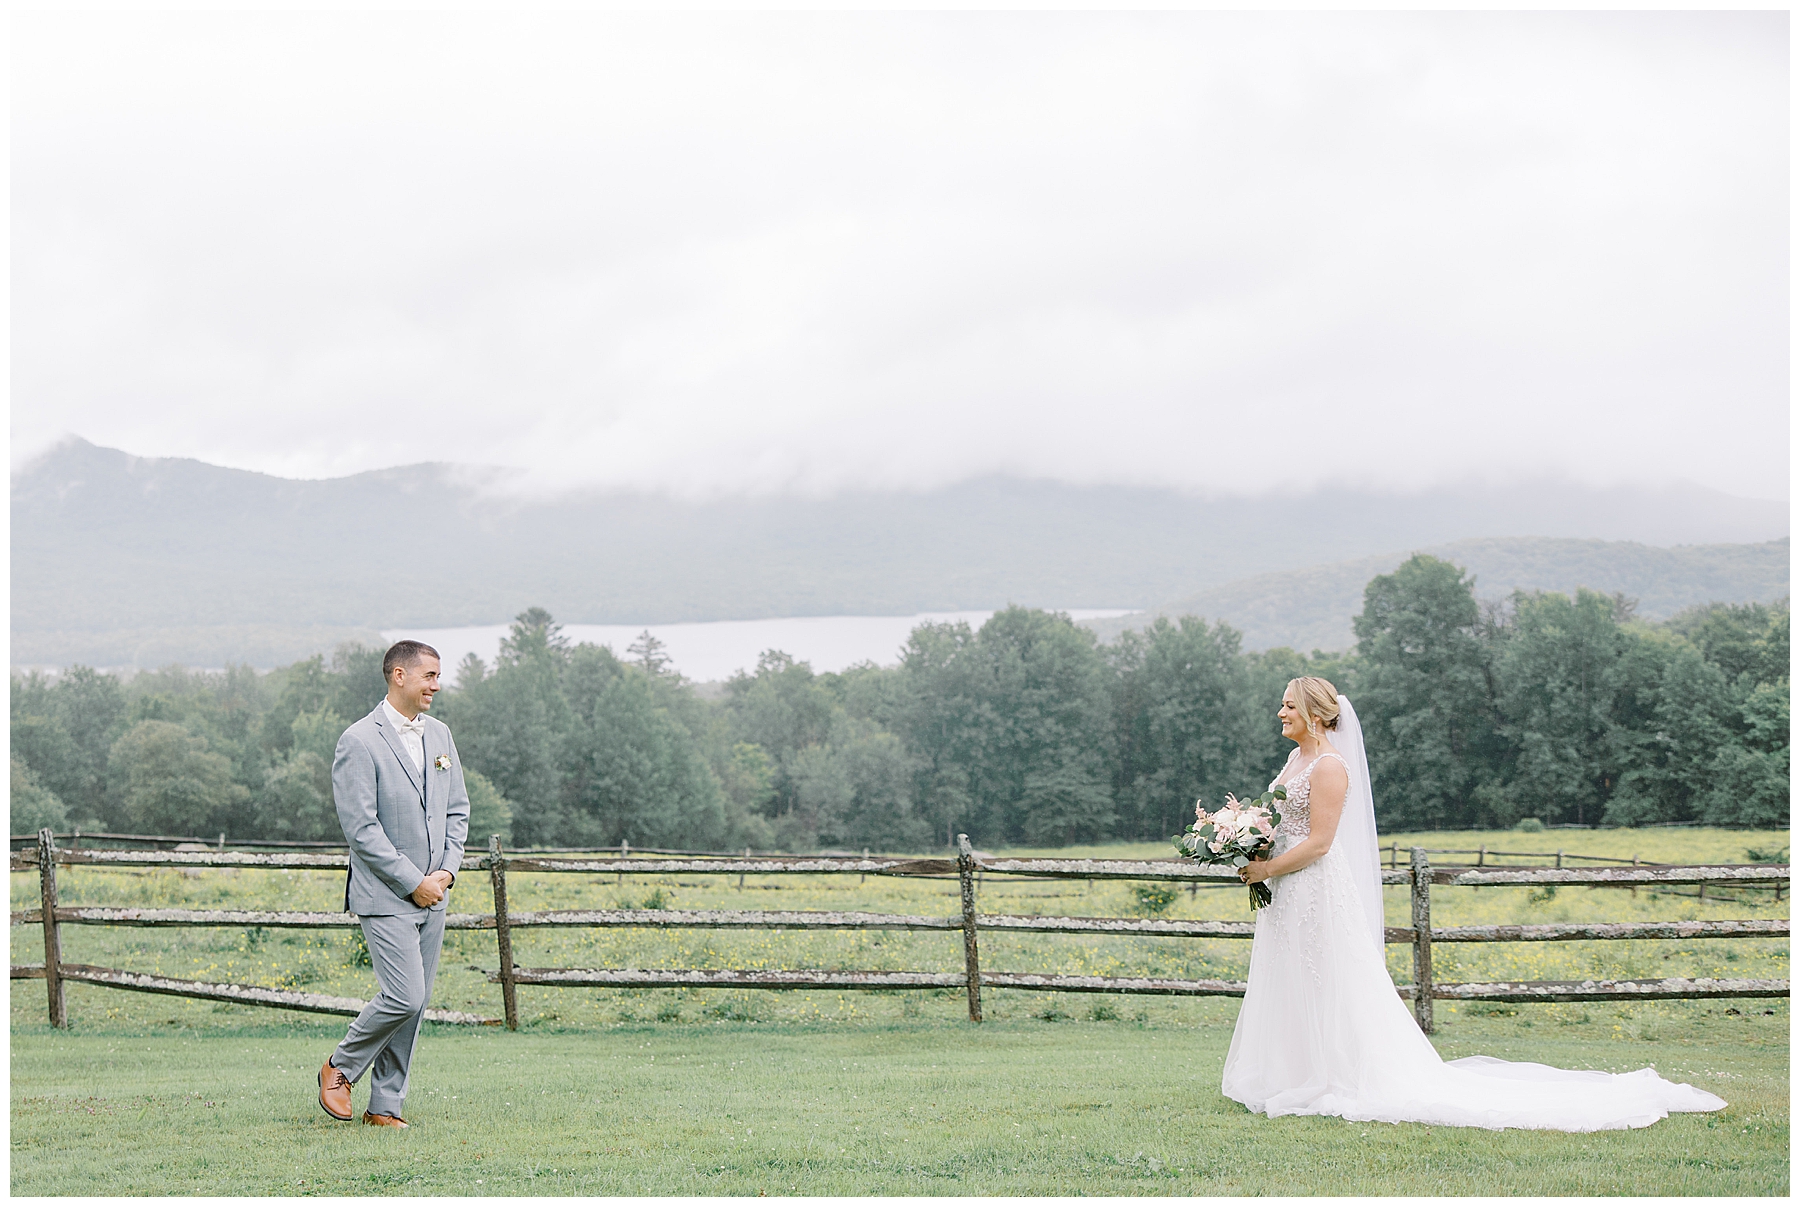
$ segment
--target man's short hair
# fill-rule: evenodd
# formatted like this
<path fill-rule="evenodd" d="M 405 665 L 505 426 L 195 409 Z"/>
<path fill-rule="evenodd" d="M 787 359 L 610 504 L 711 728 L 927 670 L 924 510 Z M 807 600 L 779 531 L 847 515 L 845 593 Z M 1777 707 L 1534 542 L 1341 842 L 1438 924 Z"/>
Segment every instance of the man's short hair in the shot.
<path fill-rule="evenodd" d="M 382 665 L 384 680 L 391 680 L 392 671 L 397 667 L 411 667 L 417 665 L 423 656 L 429 656 L 441 660 L 439 652 L 431 646 L 419 641 L 408 639 L 396 642 L 385 653 Z"/>

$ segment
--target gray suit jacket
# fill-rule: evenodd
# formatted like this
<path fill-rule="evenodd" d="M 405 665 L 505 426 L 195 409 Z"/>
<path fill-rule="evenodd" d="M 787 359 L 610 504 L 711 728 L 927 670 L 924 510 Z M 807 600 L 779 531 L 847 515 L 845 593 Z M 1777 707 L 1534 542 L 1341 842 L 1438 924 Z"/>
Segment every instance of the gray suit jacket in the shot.
<path fill-rule="evenodd" d="M 418 772 L 380 704 L 368 715 L 352 724 L 338 741 L 332 773 L 335 808 L 350 851 L 345 910 L 360 915 L 422 914 L 409 895 L 432 871 L 445 870 L 455 877 L 466 845 L 470 806 L 462 769 L 448 726 L 424 715 L 425 770 Z M 448 769 L 437 766 L 440 755 L 447 757 Z M 444 910 L 445 901 L 431 908 Z"/>

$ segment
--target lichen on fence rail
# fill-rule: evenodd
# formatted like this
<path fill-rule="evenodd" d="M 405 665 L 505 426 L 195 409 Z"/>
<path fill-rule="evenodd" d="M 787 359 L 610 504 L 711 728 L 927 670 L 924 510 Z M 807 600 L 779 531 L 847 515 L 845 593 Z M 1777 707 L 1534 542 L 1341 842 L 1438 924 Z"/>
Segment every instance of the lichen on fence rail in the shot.
<path fill-rule="evenodd" d="M 155 927 L 232 926 L 315 929 L 360 927 L 360 921 L 354 914 L 330 911 L 199 910 L 172 908 L 121 907 L 59 907 L 55 911 L 55 921 L 61 923 Z M 451 930 L 493 929 L 494 915 L 446 914 L 445 927 Z M 42 908 L 12 912 L 13 925 L 41 922 Z"/>
<path fill-rule="evenodd" d="M 1534 885 L 1576 886 L 1589 885 L 1655 886 L 1660 885 L 1743 885 L 1785 882 L 1789 880 L 1789 865 L 1721 865 L 1593 868 L 1582 869 L 1528 868 L 1494 868 L 1469 870 L 1433 869 L 1432 884 L 1456 887 Z"/>
<path fill-rule="evenodd" d="M 57 864 L 132 867 L 201 867 L 324 870 L 345 870 L 348 866 L 348 853 L 324 854 L 282 853 L 80 850 L 56 849 L 54 859 Z M 36 869 L 39 860 L 37 851 L 14 852 L 11 862 L 12 870 Z"/>
<path fill-rule="evenodd" d="M 967 982 L 962 974 L 912 971 L 758 970 L 714 969 L 578 969 L 560 968 L 534 969 L 520 968 L 514 971 L 515 984 L 575 987 L 644 988 L 671 987 L 706 987 L 784 989 L 894 989 L 963 988 Z M 497 971 L 486 973 L 489 981 L 496 984 L 502 979 Z"/>
<path fill-rule="evenodd" d="M 1510 924 L 1433 928 L 1432 942 L 1530 942 L 1596 940 L 1781 937 L 1789 934 L 1789 921 L 1756 919 L 1709 921 L 1694 920 L 1640 923 L 1594 923 Z"/>
<path fill-rule="evenodd" d="M 955 916 L 908 915 L 839 911 L 678 910 L 529 910 L 508 915 L 512 927 L 911 930 L 955 931 L 963 922 Z M 1503 924 L 1432 929 L 1433 943 L 1446 943 L 1781 937 L 1791 933 L 1786 919 L 1604 923 Z M 360 924 L 354 914 L 320 911 L 205 910 L 127 907 L 58 907 L 55 919 L 60 923 L 136 926 L 258 926 L 276 928 L 351 928 Z M 1037 933 L 1125 934 L 1174 937 L 1248 939 L 1254 936 L 1254 922 L 1029 915 L 977 915 L 982 930 Z M 446 915 L 446 930 L 494 930 L 496 916 L 463 913 Z M 1409 927 L 1387 927 L 1386 942 L 1412 944 L 1415 932 Z M 14 926 L 41 922 L 40 908 L 12 912 Z"/>
<path fill-rule="evenodd" d="M 601 859 L 505 857 L 506 868 L 511 872 L 663 874 L 790 874 L 823 873 L 910 876 L 955 876 L 958 866 L 953 859 L 826 857 L 605 858 Z M 1649 866 L 1572 869 L 1521 867 L 1467 869 L 1433 868 L 1432 883 L 1456 887 L 1526 885 L 1742 885 L 1783 883 L 1791 878 L 1788 864 L 1774 865 Z M 1178 860 L 1013 859 L 976 857 L 977 868 L 983 873 L 1048 878 L 1108 880 L 1235 881 L 1236 869 Z M 57 850 L 54 859 L 65 865 L 269 868 L 330 870 L 347 868 L 348 854 Z M 38 867 L 37 850 L 14 852 L 11 868 L 21 871 Z M 1411 884 L 1410 871 L 1384 869 L 1383 884 Z M 466 869 L 489 870 L 491 855 L 469 860 Z"/>
<path fill-rule="evenodd" d="M 1147 918 L 1070 917 L 976 913 L 978 876 L 1235 884 L 1236 870 L 1179 860 L 1017 859 L 978 856 L 964 838 L 957 860 L 836 856 L 543 858 L 504 856 L 495 838 L 487 855 L 465 860 L 464 869 L 490 871 L 497 914 L 448 914 L 447 930 L 494 930 L 504 969 L 487 975 L 503 985 L 508 1027 L 518 1025 L 514 986 L 687 987 L 894 989 L 963 988 L 968 993 L 971 1020 L 981 1020 L 980 988 L 1198 996 L 1243 994 L 1244 982 L 1143 977 L 1107 977 L 983 971 L 977 954 L 980 931 L 1247 939 L 1255 933 L 1254 922 Z M 1787 920 L 1676 921 L 1647 923 L 1517 924 L 1440 928 L 1430 926 L 1430 888 L 1543 885 L 1639 887 L 1779 884 L 1788 881 L 1787 865 L 1647 866 L 1599 868 L 1431 868 L 1422 849 L 1415 849 L 1415 868 L 1382 872 L 1383 883 L 1411 885 L 1415 926 L 1385 928 L 1386 941 L 1414 946 L 1416 985 L 1396 987 L 1402 997 L 1419 998 L 1419 1024 L 1429 1031 L 1431 1000 L 1565 1001 L 1788 996 L 1787 980 L 1660 979 L 1432 984 L 1428 954 L 1432 943 L 1777 937 L 1789 934 Z M 354 915 L 338 912 L 57 906 L 54 866 L 251 868 L 339 871 L 348 864 L 347 854 L 57 850 L 50 835 L 41 834 L 38 848 L 13 853 L 12 870 L 39 872 L 43 907 L 13 912 L 13 924 L 42 923 L 46 934 L 46 965 L 13 965 L 13 978 L 41 977 L 51 984 L 51 1021 L 65 1026 L 55 987 L 65 979 L 146 992 L 330 1013 L 357 1013 L 363 1002 L 270 987 L 207 983 L 61 962 L 56 936 L 61 924 L 347 928 L 359 925 Z M 511 966 L 510 933 L 514 927 L 575 927 L 961 931 L 964 942 L 964 971 L 664 969 L 521 969 Z M 955 877 L 961 882 L 961 917 L 849 911 L 673 910 L 635 909 L 510 911 L 504 902 L 507 872 L 538 873 L 832 875 Z M 477 1015 L 433 1011 L 440 1021 L 494 1023 Z"/>
<path fill-rule="evenodd" d="M 1677 999 L 1760 998 L 1789 996 L 1788 980 L 1687 978 L 1632 979 L 1572 981 L 1520 982 L 1481 982 L 1435 985 L 1432 997 L 1439 999 L 1514 1002 L 1562 1002 Z M 1413 997 L 1412 986 L 1401 987 L 1402 996 Z"/>
<path fill-rule="evenodd" d="M 368 1004 L 361 1000 L 259 986 L 195 981 L 86 965 L 61 963 L 61 978 L 120 989 L 223 1002 L 277 1007 L 303 1012 L 355 1016 Z M 500 1021 L 461 1011 L 429 1009 L 424 1013 L 427 1021 L 461 1024 L 494 1025 Z M 44 965 L 12 965 L 11 979 L 44 978 Z"/>

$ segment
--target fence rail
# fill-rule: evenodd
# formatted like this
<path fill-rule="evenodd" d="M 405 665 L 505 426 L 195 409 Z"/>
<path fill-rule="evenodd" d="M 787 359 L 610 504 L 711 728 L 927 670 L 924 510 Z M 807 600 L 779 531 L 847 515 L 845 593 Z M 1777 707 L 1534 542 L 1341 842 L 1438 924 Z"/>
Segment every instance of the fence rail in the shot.
<path fill-rule="evenodd" d="M 602 909 L 510 912 L 510 927 L 651 928 L 960 931 L 964 924 L 960 916 L 904 915 L 840 911 L 679 910 Z M 1577 924 L 1505 924 L 1431 929 L 1432 943 L 1780 937 L 1789 933 L 1787 920 L 1747 920 Z M 149 927 L 355 928 L 360 924 L 354 914 L 317 911 L 206 910 L 132 907 L 57 907 L 57 923 Z M 1253 938 L 1254 922 L 977 914 L 979 930 L 1063 934 L 1129 934 L 1198 938 Z M 446 915 L 446 930 L 495 930 L 496 915 L 459 913 Z M 1412 927 L 1386 927 L 1384 940 L 1391 944 L 1412 944 L 1416 936 Z M 12 912 L 12 925 L 41 923 L 41 908 Z"/>
<path fill-rule="evenodd" d="M 368 1004 L 362 1000 L 256 986 L 202 982 L 79 964 L 61 964 L 58 971 L 61 981 L 73 980 L 117 988 L 206 1000 L 277 1007 L 305 1012 L 355 1016 Z M 428 1009 L 424 1015 L 428 1021 L 464 1024 L 498 1025 L 502 1021 L 460 1011 Z M 46 978 L 46 965 L 11 965 L 12 979 Z"/>
<path fill-rule="evenodd" d="M 956 859 L 854 856 L 572 855 L 502 853 L 498 838 L 464 870 L 488 871 L 496 912 L 447 915 L 446 929 L 495 931 L 499 968 L 477 970 L 501 986 L 506 1027 L 517 1029 L 517 986 L 645 988 L 682 987 L 891 990 L 933 988 L 965 990 L 972 1021 L 980 1021 L 982 988 L 1191 996 L 1242 996 L 1244 981 L 1058 975 L 981 970 L 978 938 L 982 931 L 1246 939 L 1254 935 L 1254 922 L 982 914 L 975 907 L 984 877 L 1160 881 L 1192 884 L 1237 884 L 1234 870 L 1175 860 L 1012 859 L 978 856 L 961 835 Z M 1593 868 L 1431 867 L 1427 850 L 1413 847 L 1410 868 L 1383 870 L 1382 882 L 1409 886 L 1413 926 L 1386 928 L 1386 942 L 1413 948 L 1414 981 L 1395 990 L 1412 1002 L 1421 1028 L 1431 1031 L 1434 1000 L 1577 1001 L 1789 996 L 1788 980 L 1653 979 L 1439 984 L 1431 974 L 1431 948 L 1438 943 L 1465 943 L 1777 937 L 1790 933 L 1787 919 L 1432 927 L 1429 904 L 1433 887 L 1548 885 L 1652 887 L 1785 884 L 1787 865 L 1641 865 Z M 364 1002 L 277 988 L 192 981 L 61 962 L 60 929 L 64 924 L 117 926 L 347 928 L 359 925 L 354 915 L 336 912 L 57 906 L 56 867 L 344 869 L 348 853 L 60 849 L 46 830 L 34 848 L 12 853 L 11 869 L 39 872 L 41 907 L 12 912 L 12 925 L 42 925 L 45 933 L 45 964 L 12 966 L 13 978 L 46 980 L 51 1022 L 66 1026 L 63 984 L 71 980 L 115 988 L 334 1014 L 356 1014 Z M 627 927 L 804 930 L 888 930 L 960 932 L 965 957 L 961 971 L 520 968 L 512 958 L 511 931 L 523 927 Z M 668 875 L 840 875 L 846 874 L 959 879 L 962 911 L 949 916 L 833 911 L 629 909 L 510 911 L 506 876 L 515 872 Z M 426 1017 L 442 1022 L 496 1024 L 502 1020 L 451 1011 L 430 1011 Z"/>
<path fill-rule="evenodd" d="M 57 840 L 69 840 L 72 849 L 80 849 L 83 840 L 119 843 L 177 844 L 187 846 L 199 846 L 223 850 L 228 840 L 223 833 L 212 839 L 196 836 L 150 835 L 95 831 L 71 831 L 52 835 Z M 232 844 L 241 847 L 271 847 L 279 849 L 345 849 L 344 842 L 275 840 L 241 840 Z M 10 835 L 10 843 L 15 846 L 34 846 L 38 840 L 36 835 Z"/>
<path fill-rule="evenodd" d="M 1564 850 L 1549 852 L 1532 852 L 1504 851 L 1484 845 L 1475 848 L 1458 849 L 1442 848 L 1425 848 L 1427 855 L 1477 855 L 1477 866 L 1485 866 L 1487 859 L 1514 858 L 1540 858 L 1557 860 L 1555 866 L 1562 867 L 1564 860 L 1578 860 L 1635 865 L 1657 866 L 1655 861 L 1645 861 L 1636 856 L 1629 858 L 1583 854 Z M 1387 854 L 1388 866 L 1398 868 L 1401 850 L 1398 843 L 1394 842 L 1381 849 Z"/>
<path fill-rule="evenodd" d="M 81 840 L 159 844 L 202 845 L 223 851 L 227 847 L 343 851 L 347 848 L 343 841 L 243 839 L 229 839 L 223 833 L 212 839 L 194 836 L 154 835 L 76 830 L 52 835 L 55 840 L 70 840 L 70 849 L 80 849 Z M 627 856 L 636 851 L 642 854 L 728 857 L 736 856 L 738 852 L 662 848 L 634 847 L 627 842 L 616 847 L 594 846 L 572 847 L 532 847 L 515 849 L 514 854 L 582 853 L 601 854 L 616 852 Z M 15 846 L 36 846 L 38 835 L 10 835 L 10 843 Z M 753 852 L 747 849 L 743 853 L 746 857 Z"/>

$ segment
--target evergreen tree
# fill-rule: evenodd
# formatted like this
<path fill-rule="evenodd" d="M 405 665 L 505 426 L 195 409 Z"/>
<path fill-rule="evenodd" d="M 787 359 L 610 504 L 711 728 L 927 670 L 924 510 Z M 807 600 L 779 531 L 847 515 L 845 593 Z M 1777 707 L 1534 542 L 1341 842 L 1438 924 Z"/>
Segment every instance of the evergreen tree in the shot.
<path fill-rule="evenodd" d="M 561 684 L 569 659 L 567 644 L 549 613 L 534 607 L 519 615 L 502 643 L 493 672 L 466 684 L 460 677 L 453 691 L 442 693 L 442 719 L 451 726 L 464 763 L 482 772 L 512 805 L 512 838 L 521 845 L 557 845 L 570 827 L 563 810 L 564 752 L 573 718 Z"/>

